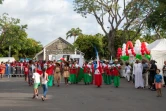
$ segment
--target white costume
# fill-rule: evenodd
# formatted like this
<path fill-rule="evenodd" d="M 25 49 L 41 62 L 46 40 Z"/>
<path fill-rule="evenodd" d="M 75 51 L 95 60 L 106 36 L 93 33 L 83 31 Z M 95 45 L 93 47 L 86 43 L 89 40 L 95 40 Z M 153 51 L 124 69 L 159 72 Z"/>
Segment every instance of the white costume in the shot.
<path fill-rule="evenodd" d="M 143 67 L 141 63 L 135 63 L 133 66 L 133 73 L 135 76 L 135 88 L 143 87 L 142 88 L 144 87 L 142 73 Z"/>
<path fill-rule="evenodd" d="M 129 65 L 127 66 L 125 66 L 125 77 L 126 77 L 128 81 L 130 81 L 131 71 L 131 66 Z"/>

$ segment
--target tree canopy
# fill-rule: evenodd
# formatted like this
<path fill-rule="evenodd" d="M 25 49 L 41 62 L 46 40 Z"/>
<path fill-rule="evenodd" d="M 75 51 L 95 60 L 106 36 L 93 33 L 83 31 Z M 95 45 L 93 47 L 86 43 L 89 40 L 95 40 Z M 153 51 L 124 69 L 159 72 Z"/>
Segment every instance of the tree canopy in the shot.
<path fill-rule="evenodd" d="M 67 32 L 66 35 L 66 39 L 68 39 L 70 37 L 74 37 L 74 41 L 75 43 L 76 37 L 78 37 L 81 33 L 82 35 L 82 30 L 79 28 L 75 28 L 77 29 L 73 28 Z"/>
<path fill-rule="evenodd" d="M 136 32 L 131 38 L 133 39 L 138 35 L 139 35 L 141 31 L 144 27 L 146 23 L 146 20 L 152 12 L 153 10 L 153 2 L 149 0 L 104 0 L 74 0 L 74 10 L 78 13 L 82 15 L 83 17 L 87 17 L 88 14 L 90 14 L 94 16 L 97 22 L 101 27 L 103 31 L 108 39 L 108 48 L 112 55 L 113 56 L 115 56 L 116 51 L 115 50 L 115 38 L 117 30 L 119 30 L 119 28 L 123 29 L 123 33 L 122 38 L 123 42 L 126 42 L 127 40 L 125 36 L 127 35 L 127 31 L 132 30 Z M 124 3 L 123 4 L 121 7 L 120 3 Z M 111 29 L 107 30 L 107 28 L 108 27 Z M 105 25 L 108 24 L 108 26 Z"/>
<path fill-rule="evenodd" d="M 18 59 L 22 57 L 34 57 L 35 53 L 39 52 L 42 48 L 42 45 L 38 42 L 33 39 L 27 37 L 27 35 L 26 31 L 27 25 L 20 25 L 20 20 L 15 18 L 9 17 L 8 14 L 2 14 L 4 15 L 0 16 L 0 54 L 1 52 L 0 56 L 7 57 L 9 53 L 9 46 L 11 46 L 11 55 Z"/>
<path fill-rule="evenodd" d="M 74 46 L 79 50 L 85 53 L 85 58 L 88 60 L 97 58 L 96 57 L 94 47 L 96 47 L 100 55 L 104 54 L 103 53 L 102 45 L 102 41 L 103 35 L 99 34 L 93 35 L 87 35 L 81 34 L 83 35 L 79 35 L 77 39 L 74 43 Z"/>

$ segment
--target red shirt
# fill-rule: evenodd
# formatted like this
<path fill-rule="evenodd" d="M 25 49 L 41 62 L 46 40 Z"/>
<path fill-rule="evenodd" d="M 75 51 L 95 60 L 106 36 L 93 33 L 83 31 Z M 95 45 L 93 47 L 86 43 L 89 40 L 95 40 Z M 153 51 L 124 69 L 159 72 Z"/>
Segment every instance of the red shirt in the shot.
<path fill-rule="evenodd" d="M 73 74 L 77 74 L 77 69 L 73 64 L 70 69 L 70 73 Z"/>
<path fill-rule="evenodd" d="M 119 76 L 119 72 L 115 66 L 112 71 L 113 75 L 115 76 Z"/>
<path fill-rule="evenodd" d="M 106 74 L 109 75 L 111 74 L 110 70 L 107 64 L 104 69 Z"/>
<path fill-rule="evenodd" d="M 84 73 L 89 73 L 90 72 L 90 68 L 86 65 L 84 67 Z"/>
<path fill-rule="evenodd" d="M 25 75 L 26 73 L 26 76 L 29 72 L 29 69 L 26 65 L 24 68 Z"/>

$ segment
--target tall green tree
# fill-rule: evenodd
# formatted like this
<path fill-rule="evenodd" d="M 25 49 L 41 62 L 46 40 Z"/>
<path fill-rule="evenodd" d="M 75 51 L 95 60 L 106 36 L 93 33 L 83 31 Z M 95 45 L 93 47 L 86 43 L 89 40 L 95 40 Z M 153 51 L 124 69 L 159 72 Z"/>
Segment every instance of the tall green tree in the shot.
<path fill-rule="evenodd" d="M 155 2 L 155 7 L 153 13 L 151 13 L 147 20 L 147 26 L 149 29 L 154 31 L 155 33 L 156 31 L 157 38 L 163 38 L 165 36 L 166 28 L 166 1 L 164 0 L 154 0 Z"/>
<path fill-rule="evenodd" d="M 79 28 L 75 28 L 77 29 L 73 28 L 67 32 L 66 35 L 66 39 L 68 39 L 70 37 L 74 37 L 74 42 L 75 42 L 77 37 L 81 34 L 82 34 L 82 30 Z"/>
<path fill-rule="evenodd" d="M 17 59 L 21 58 L 22 57 L 34 57 L 35 53 L 39 52 L 42 48 L 42 46 L 40 42 L 33 40 L 35 39 L 27 38 L 27 34 L 26 31 L 27 25 L 20 25 L 20 20 L 15 18 L 9 17 L 8 14 L 2 14 L 4 15 L 0 16 L 0 56 L 3 57 L 8 57 L 9 53 L 10 52 L 11 52 L 11 56 L 13 56 Z M 9 45 L 11 49 L 11 51 L 9 51 L 9 50 Z"/>
<path fill-rule="evenodd" d="M 108 39 L 108 48 L 111 53 L 111 55 L 115 57 L 116 53 L 115 46 L 115 39 L 116 33 L 119 28 L 122 28 L 124 31 L 124 35 L 126 35 L 128 30 L 132 30 L 136 31 L 135 36 L 134 34 L 132 38 L 133 38 L 138 34 L 139 34 L 142 28 L 144 27 L 145 23 L 146 20 L 150 13 L 152 13 L 153 6 L 153 2 L 149 0 L 74 0 L 74 11 L 75 11 L 80 14 L 84 17 L 87 17 L 88 14 L 90 14 L 94 16 L 97 22 L 101 27 L 103 31 Z M 126 37 L 122 36 L 122 40 L 125 42 L 126 41 Z M 123 2 L 123 6 L 118 5 Z M 108 27 L 111 29 L 107 30 L 107 28 Z M 108 24 L 109 25 L 105 27 L 106 24 Z M 122 26 L 122 27 L 119 26 L 123 25 Z"/>
<path fill-rule="evenodd" d="M 93 35 L 87 35 L 81 34 L 83 35 L 79 35 L 77 39 L 74 43 L 74 46 L 79 50 L 85 53 L 85 56 L 84 57 L 88 60 L 97 58 L 96 57 L 96 56 L 95 52 L 94 47 L 96 47 L 99 53 L 100 57 L 103 55 L 103 51 L 102 42 L 103 35 L 99 34 Z"/>
<path fill-rule="evenodd" d="M 1 48 L 6 45 L 6 44 L 11 45 L 16 42 L 19 43 L 20 43 L 20 40 L 25 39 L 27 36 L 27 32 L 26 34 L 25 30 L 27 27 L 27 25 L 20 25 L 20 19 L 13 18 L 8 16 L 9 15 L 5 13 L 1 16 L 0 17 L 0 33 L 1 31 L 0 38 L 0 48 Z"/>

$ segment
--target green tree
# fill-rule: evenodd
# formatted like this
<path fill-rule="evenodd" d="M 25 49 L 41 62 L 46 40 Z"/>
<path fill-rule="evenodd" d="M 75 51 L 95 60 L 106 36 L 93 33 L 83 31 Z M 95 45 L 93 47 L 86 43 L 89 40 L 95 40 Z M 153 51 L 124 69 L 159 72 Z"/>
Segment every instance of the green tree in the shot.
<path fill-rule="evenodd" d="M 0 4 L 2 4 L 4 0 L 0 0 Z"/>
<path fill-rule="evenodd" d="M 82 30 L 79 28 L 75 28 L 77 29 L 73 28 L 67 32 L 66 35 L 66 39 L 68 39 L 70 37 L 74 37 L 74 43 L 76 41 L 76 37 L 78 37 L 81 33 L 82 35 Z"/>
<path fill-rule="evenodd" d="M 155 0 L 155 7 L 153 13 L 151 13 L 147 20 L 147 26 L 149 29 L 154 31 L 154 33 L 155 31 L 158 39 L 160 38 L 163 38 L 165 36 L 166 28 L 166 1 L 164 0 Z"/>
<path fill-rule="evenodd" d="M 144 27 L 145 23 L 146 20 L 150 13 L 152 13 L 153 5 L 153 4 L 151 1 L 147 0 L 129 0 L 131 1 L 123 0 L 74 0 L 74 11 L 75 11 L 85 17 L 89 14 L 93 15 L 96 19 L 97 22 L 101 27 L 105 34 L 108 39 L 108 48 L 111 53 L 111 55 L 115 57 L 116 52 L 115 47 L 115 39 L 116 33 L 118 29 L 122 24 L 123 22 L 123 28 L 122 26 L 124 33 L 122 34 L 126 35 L 127 30 L 132 30 L 136 31 L 135 36 L 134 34 L 132 38 L 133 38 L 138 34 L 139 34 L 142 28 Z M 126 37 L 124 36 L 122 36 L 122 40 L 125 42 L 126 41 Z M 123 2 L 123 6 L 118 5 Z M 109 27 L 110 29 L 109 31 L 105 28 Z M 109 25 L 105 27 L 105 24 L 107 24 Z M 107 20 L 105 19 L 103 18 L 107 18 Z M 122 11 L 122 15 L 121 13 Z"/>
<path fill-rule="evenodd" d="M 35 54 L 42 50 L 42 46 L 43 47 L 40 42 L 37 41 L 32 38 L 26 38 L 26 40 L 25 40 L 23 45 L 22 43 L 22 47 L 20 51 L 18 51 L 22 53 L 19 53 L 19 57 L 32 58 L 36 55 Z"/>
<path fill-rule="evenodd" d="M 25 30 L 27 27 L 27 25 L 20 25 L 20 20 L 18 19 L 8 17 L 8 14 L 4 13 L 1 17 L 0 15 L 0 33 L 1 31 L 0 40 L 0 48 L 1 48 L 7 44 L 7 45 L 11 45 L 16 42 L 19 43 L 20 43 L 20 40 L 25 39 L 27 36 L 27 32 L 26 34 Z"/>
<path fill-rule="evenodd" d="M 103 36 L 101 34 L 91 35 L 87 35 L 81 34 L 83 35 L 79 35 L 77 39 L 74 43 L 74 46 L 79 50 L 85 53 L 85 58 L 88 60 L 97 58 L 96 57 L 96 56 L 95 52 L 94 47 L 96 47 L 99 53 L 99 55 L 101 55 L 102 57 L 103 53 L 102 44 L 102 40 Z"/>
<path fill-rule="evenodd" d="M 42 47 L 41 43 L 34 40 L 35 39 L 27 38 L 27 34 L 25 30 L 26 30 L 27 26 L 28 25 L 20 25 L 20 20 L 15 18 L 12 18 L 8 17 L 8 14 L 3 14 L 0 18 L 0 50 L 1 54 L 0 56 L 5 57 L 6 57 L 10 54 L 8 53 L 11 52 L 11 55 L 18 59 L 22 57 L 32 57 L 38 52 L 42 49 Z M 11 51 L 9 51 L 9 46 L 11 47 Z"/>
<path fill-rule="evenodd" d="M 129 40 L 133 42 L 134 43 L 137 39 L 141 39 L 143 41 L 144 40 L 146 39 L 142 39 L 139 37 L 142 36 L 137 34 L 137 37 L 136 35 L 134 39 L 131 39 L 133 35 L 135 35 L 136 32 L 134 31 L 126 31 L 127 35 L 124 35 L 124 31 L 122 30 L 117 30 L 116 32 L 115 39 L 116 43 L 115 41 L 115 50 L 118 51 L 116 50 L 120 47 L 122 47 L 123 43 L 127 43 L 125 42 L 123 42 L 122 36 L 126 36 L 126 40 Z M 103 38 L 103 42 L 104 56 L 106 59 L 110 59 L 110 55 L 111 56 L 109 52 L 108 51 L 108 40 L 106 36 L 104 37 Z"/>

